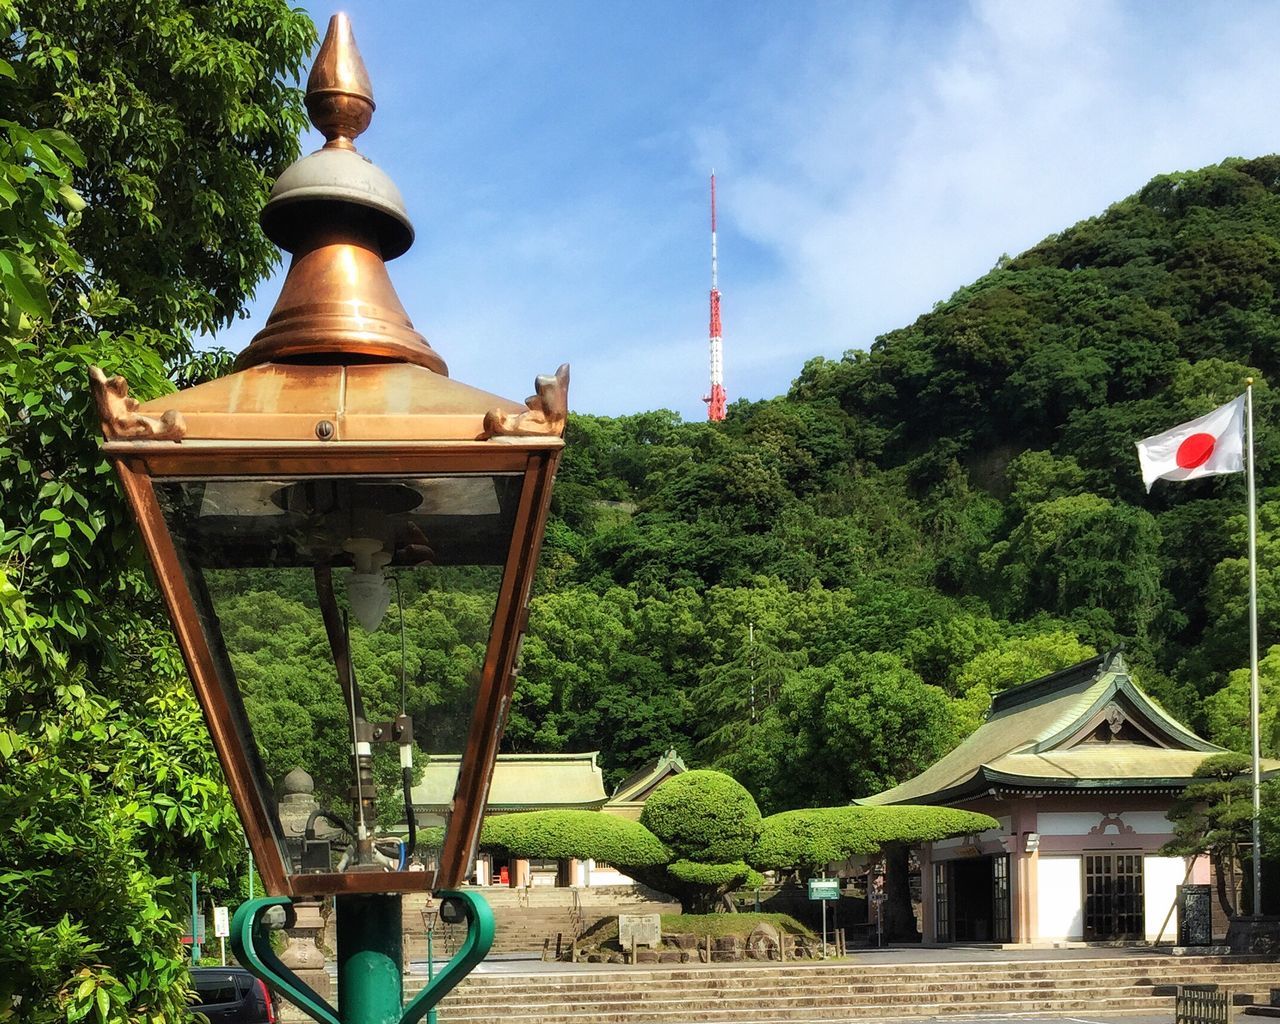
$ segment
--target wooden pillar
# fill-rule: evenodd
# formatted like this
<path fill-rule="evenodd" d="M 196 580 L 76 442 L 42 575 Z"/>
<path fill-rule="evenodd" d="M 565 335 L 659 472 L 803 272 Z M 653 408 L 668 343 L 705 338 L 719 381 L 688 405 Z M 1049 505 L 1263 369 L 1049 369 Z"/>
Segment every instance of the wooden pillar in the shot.
<path fill-rule="evenodd" d="M 1035 847 L 1036 841 L 1030 837 L 1038 834 L 1038 813 L 1036 801 L 1032 798 L 1015 800 L 1011 807 L 1012 849 L 1010 853 L 1011 875 L 1011 935 L 1013 943 L 1032 943 L 1039 937 L 1037 880 L 1038 864 L 1038 849 L 1027 847 Z"/>
<path fill-rule="evenodd" d="M 923 941 L 927 943 L 936 941 L 936 901 L 934 871 L 932 856 L 932 843 L 925 842 L 920 845 L 918 853 L 921 875 L 921 904 L 920 925 Z"/>

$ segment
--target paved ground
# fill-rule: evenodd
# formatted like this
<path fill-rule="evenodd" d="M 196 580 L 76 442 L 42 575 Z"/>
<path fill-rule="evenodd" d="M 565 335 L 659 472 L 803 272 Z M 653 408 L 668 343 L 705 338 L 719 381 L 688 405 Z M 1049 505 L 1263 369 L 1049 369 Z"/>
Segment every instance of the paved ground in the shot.
<path fill-rule="evenodd" d="M 1026 1015 L 990 1017 L 953 1015 L 941 1018 L 921 1018 L 913 1020 L 910 1024 L 1172 1024 L 1173 1017 L 1172 1013 L 1163 1015 L 1110 1014 L 1059 1016 Z"/>

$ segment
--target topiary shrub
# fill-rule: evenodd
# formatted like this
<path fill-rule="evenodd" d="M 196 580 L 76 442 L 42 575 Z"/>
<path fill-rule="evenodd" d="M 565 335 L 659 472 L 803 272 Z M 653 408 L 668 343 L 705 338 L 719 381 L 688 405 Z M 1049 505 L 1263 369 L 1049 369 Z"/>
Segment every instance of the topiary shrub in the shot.
<path fill-rule="evenodd" d="M 778 813 L 763 819 L 758 838 L 748 856 L 752 864 L 763 870 L 800 870 L 810 873 L 832 862 L 842 861 L 853 855 L 873 853 L 878 848 L 864 822 L 847 820 L 842 822 L 834 812 L 838 808 L 812 808 Z"/>
<path fill-rule="evenodd" d="M 743 860 L 755 841 L 761 819 L 755 800 L 745 788 L 730 776 L 720 772 L 705 769 L 686 772 L 669 778 L 650 795 L 641 813 L 640 822 L 670 849 L 675 858 L 706 863 L 721 863 Z"/>
<path fill-rule="evenodd" d="M 479 846 L 487 849 L 504 851 L 517 856 L 552 859 L 572 858 L 597 860 L 611 864 L 631 873 L 631 869 L 664 865 L 671 855 L 649 830 L 637 822 L 596 811 L 574 810 L 548 810 L 494 816 L 484 819 Z"/>
<path fill-rule="evenodd" d="M 707 864 L 685 860 L 676 860 L 666 866 L 667 873 L 680 882 L 699 886 L 728 887 L 726 891 L 731 891 L 744 885 L 752 887 L 763 885 L 765 880 L 761 874 L 743 861 L 738 861 L 720 864 Z"/>
<path fill-rule="evenodd" d="M 758 869 L 813 872 L 832 862 L 844 861 L 854 856 L 878 853 L 888 842 L 910 844 L 981 832 L 998 827 L 998 822 L 988 815 L 951 808 L 905 805 L 884 807 L 843 806 L 786 811 L 763 819 L 757 839 L 746 859 Z"/>
<path fill-rule="evenodd" d="M 670 851 L 672 861 L 663 869 L 643 870 L 638 875 L 643 881 L 680 899 L 686 912 L 707 913 L 726 894 L 745 884 L 760 884 L 760 877 L 745 861 L 755 842 L 761 819 L 758 807 L 749 792 L 729 775 L 711 770 L 694 770 L 669 778 L 648 797 L 639 821 Z"/>

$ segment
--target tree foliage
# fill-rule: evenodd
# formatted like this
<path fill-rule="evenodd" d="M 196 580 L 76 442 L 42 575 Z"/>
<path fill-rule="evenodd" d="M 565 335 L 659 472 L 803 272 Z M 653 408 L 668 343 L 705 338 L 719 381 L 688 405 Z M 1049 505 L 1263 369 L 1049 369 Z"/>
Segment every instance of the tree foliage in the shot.
<path fill-rule="evenodd" d="M 755 873 L 745 861 L 755 841 L 761 820 L 757 804 L 744 787 L 728 775 L 713 770 L 696 770 L 669 777 L 647 798 L 638 823 L 651 832 L 672 856 L 660 871 L 641 871 L 638 876 L 655 887 L 679 897 L 688 911 L 708 910 L 723 895 L 755 879 Z"/>
<path fill-rule="evenodd" d="M 270 181 L 295 155 L 303 115 L 294 80 L 315 36 L 308 18 L 277 0 L 220 0 L 189 4 L 41 1 L 0 4 L 0 398 L 0 880 L 0 1004 L 16 1020 L 161 1022 L 186 1016 L 186 976 L 180 946 L 184 878 L 192 869 L 217 878 L 241 849 L 238 827 L 158 602 L 139 566 L 135 534 L 99 447 L 86 370 L 94 362 L 127 376 L 133 395 L 146 400 L 218 364 L 215 357 L 185 368 L 195 335 L 229 321 L 277 257 L 255 226 Z"/>
<path fill-rule="evenodd" d="M 742 782 L 766 813 L 863 797 L 915 774 L 978 725 L 992 694 L 1122 643 L 1140 681 L 1172 712 L 1220 743 L 1241 744 L 1237 673 L 1246 647 L 1242 481 L 1230 475 L 1142 490 L 1132 442 L 1224 403 L 1253 375 L 1259 437 L 1262 643 L 1280 643 L 1271 566 L 1280 497 L 1267 485 L 1276 401 L 1267 383 L 1278 365 L 1280 270 L 1271 256 L 1280 226 L 1280 158 L 1266 157 L 1165 177 L 998 266 L 912 322 L 877 339 L 852 339 L 845 357 L 806 362 L 786 397 L 733 403 L 723 424 L 689 423 L 662 409 L 618 418 L 572 415 L 504 749 L 519 752 L 597 749 L 609 785 L 673 747 L 691 764 L 728 771 Z M 300 710 L 284 705 L 272 680 L 307 665 L 291 608 L 271 605 L 279 636 L 247 619 L 239 638 L 263 645 L 245 664 L 278 770 L 304 763 L 327 793 L 346 786 L 319 702 L 305 702 L 322 726 L 309 732 Z M 410 698 L 430 722 L 445 722 L 479 648 L 469 638 L 448 655 L 410 666 Z M 467 613 L 461 603 L 437 616 L 413 598 L 411 645 L 449 650 L 450 615 Z M 390 640 L 361 637 L 373 681 L 390 679 Z M 432 743 L 462 742 L 456 731 L 440 728 Z"/>
<path fill-rule="evenodd" d="M 504 851 L 515 856 L 554 859 L 593 859 L 622 869 L 652 867 L 668 863 L 671 855 L 653 833 L 638 822 L 599 812 L 574 810 L 544 810 L 487 817 L 482 828 L 480 845 L 487 849 Z"/>
<path fill-rule="evenodd" d="M 730 776 L 709 770 L 695 770 L 670 777 L 645 802 L 640 821 L 672 851 L 676 858 L 709 862 L 725 862 L 742 859 L 750 848 L 759 828 L 760 815 L 754 800 L 746 790 Z"/>
<path fill-rule="evenodd" d="M 878 853 L 888 843 L 914 844 L 957 836 L 976 834 L 999 827 L 998 821 L 988 815 L 951 808 L 903 805 L 883 807 L 850 806 L 809 808 L 783 812 L 763 818 L 757 839 L 748 859 L 760 870 L 798 870 L 809 873 L 852 858 Z"/>
<path fill-rule="evenodd" d="M 811 359 L 783 398 L 733 404 L 723 424 L 686 423 L 665 410 L 612 418 L 572 415 L 504 749 L 520 752 L 601 749 L 600 762 L 611 785 L 673 746 L 693 765 L 722 769 L 740 779 L 766 813 L 863 797 L 914 775 L 975 727 L 996 692 L 1122 643 L 1140 681 L 1174 713 L 1218 742 L 1240 746 L 1238 681 L 1247 639 L 1242 480 L 1226 475 L 1143 491 L 1133 441 L 1228 401 L 1254 376 L 1260 462 L 1261 638 L 1264 649 L 1280 641 L 1272 559 L 1280 502 L 1267 483 L 1276 402 L 1266 381 L 1278 367 L 1280 271 L 1268 257 L 1280 227 L 1280 158 L 1264 157 L 1156 179 L 1143 190 L 1000 265 L 913 322 L 837 359 Z M 317 759 L 300 736 L 295 751 Z"/>

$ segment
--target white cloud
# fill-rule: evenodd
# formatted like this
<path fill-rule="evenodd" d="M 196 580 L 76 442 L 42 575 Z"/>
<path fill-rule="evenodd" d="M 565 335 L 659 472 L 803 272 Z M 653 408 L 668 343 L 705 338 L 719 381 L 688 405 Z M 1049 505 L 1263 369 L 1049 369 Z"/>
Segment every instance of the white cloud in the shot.
<path fill-rule="evenodd" d="M 726 184 L 736 198 L 728 216 L 748 237 L 776 253 L 784 272 L 763 294 L 729 290 L 725 305 L 752 329 L 729 332 L 730 364 L 744 350 L 777 352 L 769 377 L 753 376 L 748 383 L 759 395 L 780 392 L 805 356 L 867 345 L 877 333 L 902 325 L 990 267 L 1001 253 L 1019 251 L 1136 189 L 1153 174 L 1269 151 L 1280 136 L 1271 101 L 1279 78 L 1273 55 L 1279 11 L 1217 5 L 1204 19 L 1187 18 L 1157 34 L 1147 20 L 1159 12 L 1139 5 L 1034 3 L 994 0 L 974 4 L 944 35 L 935 52 L 894 50 L 895 67 L 860 47 L 852 29 L 835 34 L 852 55 L 840 73 L 801 76 L 805 89 L 761 104 L 778 112 L 749 137 L 729 141 L 731 163 L 744 171 Z M 876 82 L 869 88 L 866 67 L 876 67 Z M 815 55 L 831 66 L 830 53 Z"/>
<path fill-rule="evenodd" d="M 484 36 L 468 11 L 444 12 L 443 30 L 463 56 L 423 71 L 402 52 L 414 30 L 397 31 L 372 13 L 359 21 L 361 44 L 379 87 L 379 133 L 370 135 L 370 153 L 397 179 L 420 230 L 415 250 L 389 268 L 406 308 L 461 380 L 517 398 L 562 358 L 574 363 L 573 407 L 614 414 L 663 406 L 700 418 L 706 382 L 706 170 L 715 165 L 721 186 L 721 272 L 729 398 L 781 394 L 809 355 L 836 356 L 912 319 L 991 267 L 1002 252 L 1015 253 L 1137 189 L 1153 174 L 1271 151 L 1280 137 L 1274 99 L 1280 92 L 1280 6 L 976 1 L 972 4 L 816 5 L 747 8 L 724 27 L 709 62 L 700 36 L 674 43 L 671 21 L 696 29 L 715 16 L 680 4 L 631 12 L 615 58 L 581 66 L 574 8 L 549 5 L 537 55 L 521 46 L 523 18 L 542 18 L 533 8 L 510 7 L 508 48 L 477 77 L 468 34 Z M 279 287 L 268 281 L 251 318 L 219 339 L 238 349 L 264 321 Z M 599 6 L 580 32 L 593 39 L 619 17 Z"/>

